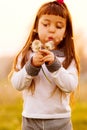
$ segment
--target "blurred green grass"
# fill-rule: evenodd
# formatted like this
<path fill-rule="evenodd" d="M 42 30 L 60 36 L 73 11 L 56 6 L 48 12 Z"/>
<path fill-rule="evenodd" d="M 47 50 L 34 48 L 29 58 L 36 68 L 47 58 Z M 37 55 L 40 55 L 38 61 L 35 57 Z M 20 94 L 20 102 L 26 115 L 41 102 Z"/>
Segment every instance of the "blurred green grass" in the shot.
<path fill-rule="evenodd" d="M 78 103 L 77 103 L 73 111 L 72 112 L 72 119 L 74 130 L 87 130 L 87 103 L 85 102 L 80 102 Z"/>
<path fill-rule="evenodd" d="M 0 106 L 0 130 L 21 130 L 21 105 L 17 104 L 12 105 L 10 104 L 8 105 L 4 105 Z"/>
<path fill-rule="evenodd" d="M 7 79 L 1 82 L 0 83 L 0 130 L 21 130 L 21 125 L 22 115 L 21 117 L 22 109 L 22 102 L 23 104 L 22 99 L 21 92 L 19 92 L 12 87 L 10 83 L 7 82 Z M 72 119 L 74 130 L 87 130 L 87 100 L 83 100 L 86 99 L 86 84 L 84 84 L 84 86 L 82 90 L 85 88 L 85 90 L 83 91 L 81 91 L 81 95 L 78 101 L 74 104 L 72 105 L 74 105 L 72 109 Z"/>

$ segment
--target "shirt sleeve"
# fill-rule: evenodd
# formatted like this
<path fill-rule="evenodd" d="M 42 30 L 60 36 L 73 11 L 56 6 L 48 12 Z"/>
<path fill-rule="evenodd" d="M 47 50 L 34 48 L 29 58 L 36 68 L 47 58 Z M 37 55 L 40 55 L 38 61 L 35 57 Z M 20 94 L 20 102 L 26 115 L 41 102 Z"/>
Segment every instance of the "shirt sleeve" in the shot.
<path fill-rule="evenodd" d="M 25 65 L 22 69 L 21 67 L 21 63 L 22 55 L 21 53 L 18 58 L 17 64 L 16 67 L 20 70 L 18 71 L 14 71 L 11 77 L 11 82 L 13 87 L 20 91 L 30 86 L 33 78 L 33 76 L 29 75 L 26 70 Z"/>
<path fill-rule="evenodd" d="M 37 76 L 41 68 L 41 65 L 40 67 L 36 67 L 31 64 L 32 57 L 25 65 L 25 67 L 27 74 L 33 76 Z"/>
<path fill-rule="evenodd" d="M 72 60 L 72 61 L 68 68 L 66 69 L 62 66 L 56 71 L 52 72 L 54 73 L 50 72 L 53 79 L 56 85 L 63 91 L 68 93 L 74 91 L 76 88 L 78 84 L 78 75 L 76 65 L 74 60 Z"/>
<path fill-rule="evenodd" d="M 20 91 L 24 89 L 29 87 L 31 84 L 33 77 L 27 74 L 25 67 L 25 65 L 21 70 L 16 72 L 17 71 L 14 71 L 11 78 L 11 82 L 13 87 Z"/>

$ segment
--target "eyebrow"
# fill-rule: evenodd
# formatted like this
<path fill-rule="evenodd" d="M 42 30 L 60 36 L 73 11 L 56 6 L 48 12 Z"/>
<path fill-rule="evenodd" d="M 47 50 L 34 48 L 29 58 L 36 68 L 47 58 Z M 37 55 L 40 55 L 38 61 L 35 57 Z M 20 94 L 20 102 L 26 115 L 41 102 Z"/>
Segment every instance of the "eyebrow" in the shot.
<path fill-rule="evenodd" d="M 48 21 L 49 22 L 51 20 L 47 19 L 43 19 L 43 21 Z"/>
<path fill-rule="evenodd" d="M 55 22 L 57 23 L 64 24 L 64 22 L 59 20 L 57 21 Z M 44 21 L 50 22 L 50 20 L 46 18 L 47 19 L 43 19 L 43 21 Z"/>

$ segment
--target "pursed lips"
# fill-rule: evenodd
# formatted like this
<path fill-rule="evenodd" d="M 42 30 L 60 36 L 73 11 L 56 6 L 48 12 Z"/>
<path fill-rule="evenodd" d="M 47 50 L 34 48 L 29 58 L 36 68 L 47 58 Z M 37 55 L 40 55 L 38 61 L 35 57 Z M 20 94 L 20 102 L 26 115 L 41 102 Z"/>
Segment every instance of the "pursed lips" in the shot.
<path fill-rule="evenodd" d="M 50 41 L 54 40 L 54 38 L 52 37 L 48 37 L 49 42 Z"/>

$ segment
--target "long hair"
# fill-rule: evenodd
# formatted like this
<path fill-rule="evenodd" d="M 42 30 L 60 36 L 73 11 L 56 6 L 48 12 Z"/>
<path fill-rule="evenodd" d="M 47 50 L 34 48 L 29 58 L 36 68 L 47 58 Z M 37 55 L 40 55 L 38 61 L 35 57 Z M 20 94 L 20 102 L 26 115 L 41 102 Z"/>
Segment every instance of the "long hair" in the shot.
<path fill-rule="evenodd" d="M 38 39 L 38 33 L 36 32 L 38 25 L 39 19 L 41 16 L 46 14 L 51 15 L 57 15 L 62 17 L 66 19 L 66 32 L 65 32 L 66 34 L 62 41 L 61 42 L 58 46 L 59 49 L 63 49 L 64 50 L 65 58 L 64 62 L 63 63 L 63 67 L 66 68 L 68 67 L 72 60 L 73 59 L 75 60 L 77 69 L 79 73 L 79 67 L 77 57 L 75 53 L 74 41 L 73 36 L 72 22 L 70 14 L 68 9 L 66 5 L 64 4 L 66 3 L 62 3 L 62 4 L 55 1 L 51 2 L 49 2 L 42 5 L 38 11 L 36 16 L 34 24 L 27 40 L 26 43 L 20 52 L 19 52 L 14 61 L 14 67 L 13 65 L 14 70 L 18 71 L 17 67 L 16 66 L 20 53 L 22 53 L 21 68 L 23 67 L 26 62 L 26 55 L 30 49 L 30 47 L 32 43 L 32 42 L 34 39 Z"/>
<path fill-rule="evenodd" d="M 76 54 L 75 48 L 74 45 L 73 32 L 72 21 L 70 13 L 66 5 L 64 4 L 66 3 L 61 3 L 63 4 L 56 2 L 58 1 L 54 1 L 52 2 L 48 2 L 42 5 L 38 11 L 36 17 L 32 28 L 28 38 L 24 46 L 21 50 L 17 55 L 15 58 L 13 66 L 13 70 L 18 71 L 19 71 L 19 70 L 16 65 L 17 65 L 19 55 L 22 54 L 22 57 L 20 65 L 22 69 L 23 65 L 24 66 L 27 61 L 27 60 L 26 56 L 29 51 L 30 49 L 31 51 L 31 45 L 33 40 L 35 39 L 39 39 L 37 31 L 38 25 L 39 20 L 41 16 L 46 14 L 50 15 L 54 15 L 62 17 L 66 19 L 66 29 L 65 34 L 66 34 L 62 41 L 61 42 L 58 46 L 59 49 L 63 49 L 64 51 L 65 56 L 65 60 L 63 62 L 63 66 L 66 70 L 70 64 L 73 58 L 75 61 L 76 65 L 78 73 L 79 73 L 79 65 L 78 60 Z M 33 92 L 34 91 L 34 87 L 30 87 L 33 88 Z"/>

